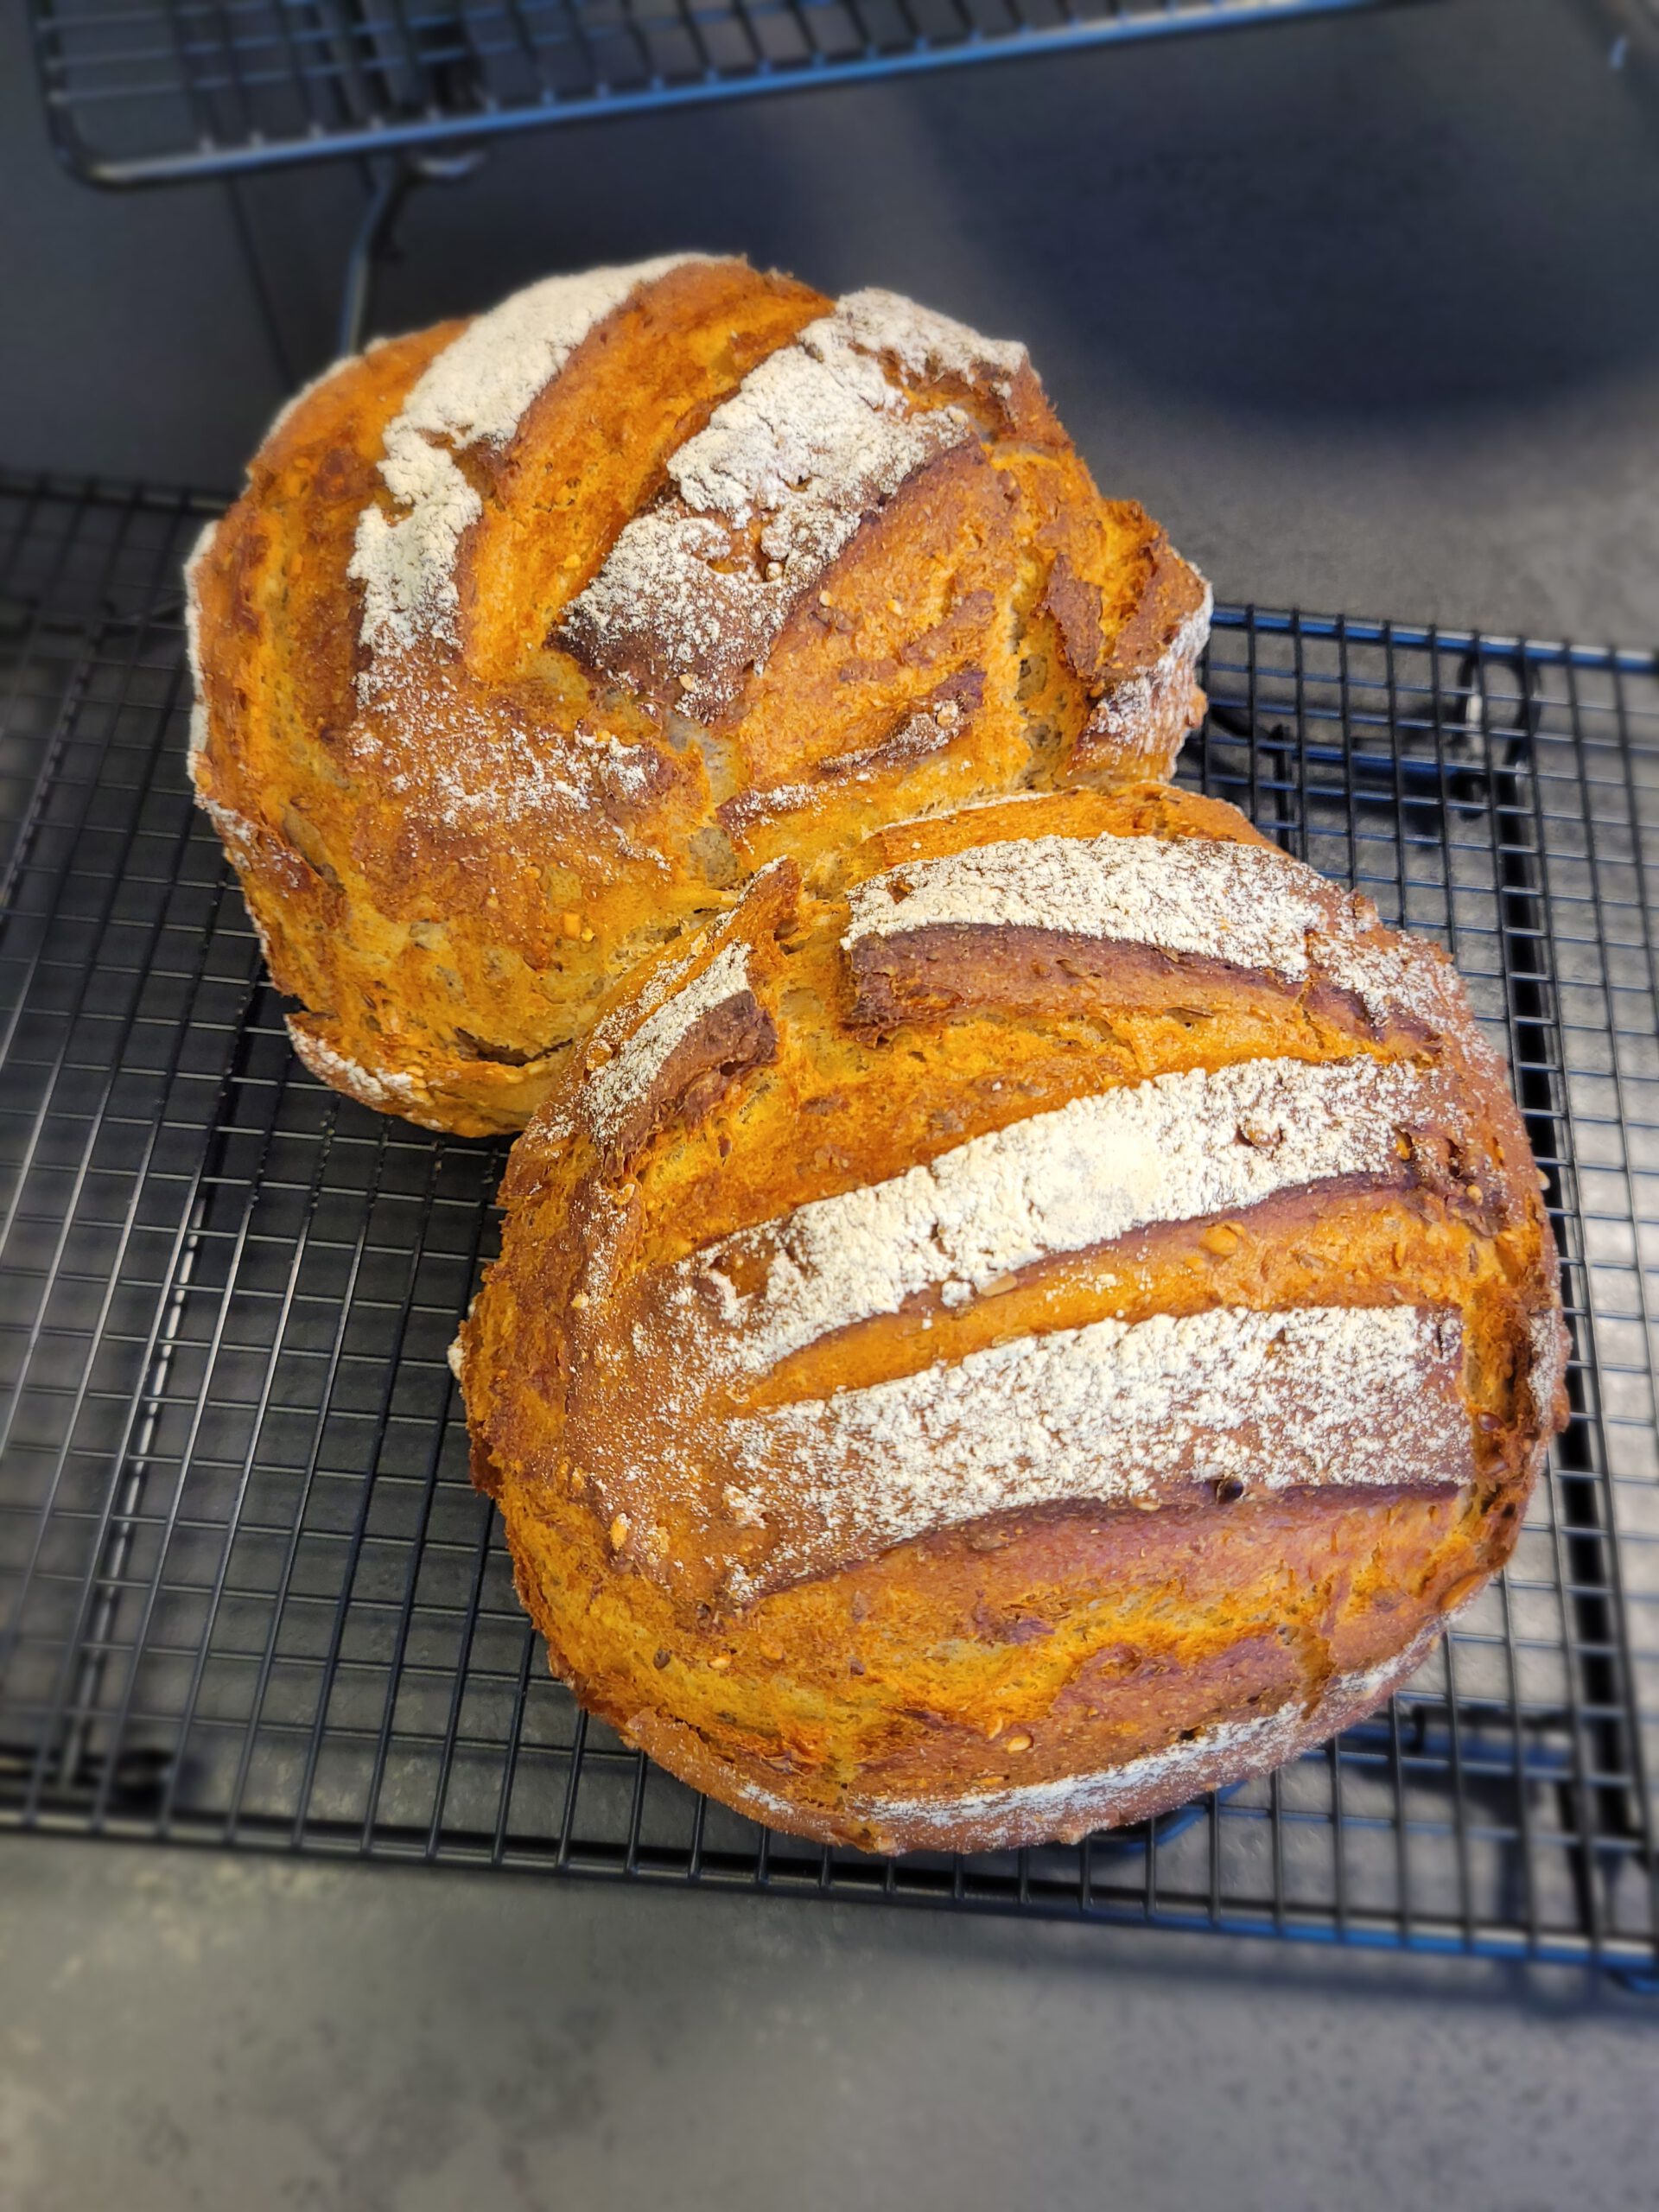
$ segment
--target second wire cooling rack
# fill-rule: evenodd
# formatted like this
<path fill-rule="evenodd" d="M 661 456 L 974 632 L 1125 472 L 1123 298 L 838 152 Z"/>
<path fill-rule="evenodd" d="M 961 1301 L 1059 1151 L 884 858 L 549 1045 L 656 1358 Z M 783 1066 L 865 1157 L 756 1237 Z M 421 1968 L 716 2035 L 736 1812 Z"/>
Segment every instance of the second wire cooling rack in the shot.
<path fill-rule="evenodd" d="M 1399 0 L 27 0 L 38 67 L 54 140 L 70 168 L 92 183 L 127 186 L 234 174 L 306 160 L 477 142 L 495 133 L 798 87 L 866 79 L 947 65 L 1374 9 Z"/>
<path fill-rule="evenodd" d="M 178 563 L 210 500 L 0 479 L 0 830 L 10 844 L 0 925 L 0 1827 L 351 1855 L 1599 1962 L 1659 1984 L 1659 1474 L 1652 1345 L 1659 1236 L 1659 1048 L 1655 1033 L 1659 852 L 1659 661 L 1653 656 L 1224 607 L 1208 659 L 1211 712 L 1184 772 L 1455 954 L 1487 1030 L 1507 1051 L 1560 1236 L 1571 1328 L 1573 1411 L 1509 1568 L 1388 1709 L 1287 1769 L 1155 1824 L 1062 1849 L 885 1861 L 776 1837 L 676 1784 L 574 1707 L 520 1612 L 493 1510 L 467 1484 L 463 1420 L 443 1354 L 493 1243 L 499 1148 L 428 1136 L 321 1090 L 294 1062 L 235 882 L 188 797 Z"/>

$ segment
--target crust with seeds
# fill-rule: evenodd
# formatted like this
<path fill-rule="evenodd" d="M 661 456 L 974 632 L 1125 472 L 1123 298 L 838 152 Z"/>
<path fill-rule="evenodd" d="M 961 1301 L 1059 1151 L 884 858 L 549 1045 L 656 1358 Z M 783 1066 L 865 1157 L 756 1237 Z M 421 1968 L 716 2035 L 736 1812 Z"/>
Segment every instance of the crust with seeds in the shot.
<path fill-rule="evenodd" d="M 1447 961 L 1262 841 L 1232 810 L 1163 786 L 991 803 L 880 830 L 812 881 L 779 863 L 705 936 L 665 953 L 614 1001 L 512 1154 L 502 1254 L 462 1334 L 462 1374 L 479 1478 L 499 1498 L 524 1599 L 582 1700 L 687 1780 L 785 1829 L 879 1848 L 1011 1847 L 1138 1818 L 1289 1756 L 1387 1694 L 1507 1555 L 1564 1399 L 1555 1256 L 1522 1122 Z M 648 1098 L 667 1039 L 704 1037 L 709 1084 L 614 1138 L 618 1063 Z"/>
<path fill-rule="evenodd" d="M 251 466 L 247 490 L 191 559 L 192 777 L 238 874 L 314 1071 L 360 1098 L 466 1135 L 521 1127 L 612 989 L 641 957 L 726 908 L 753 871 L 783 855 L 809 862 L 883 823 L 995 792 L 1166 771 L 1202 706 L 1193 683 L 1205 588 L 1138 507 L 1103 499 L 1050 410 L 1023 349 L 875 290 L 834 302 L 805 285 L 728 260 L 688 256 L 532 285 L 487 315 L 392 340 L 338 365 L 287 408 Z"/>

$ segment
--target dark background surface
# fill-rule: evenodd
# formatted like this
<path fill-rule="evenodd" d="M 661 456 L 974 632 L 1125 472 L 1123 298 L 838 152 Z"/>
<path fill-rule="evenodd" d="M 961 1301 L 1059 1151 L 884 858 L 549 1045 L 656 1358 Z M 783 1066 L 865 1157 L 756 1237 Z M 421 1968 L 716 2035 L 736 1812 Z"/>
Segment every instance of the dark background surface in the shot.
<path fill-rule="evenodd" d="M 383 287 L 372 327 L 393 330 L 481 306 L 543 273 L 688 246 L 737 249 L 835 290 L 875 281 L 1027 342 L 1061 413 L 1107 491 L 1141 497 L 1227 596 L 1639 643 L 1659 632 L 1659 95 L 1640 57 L 1608 67 L 1611 11 L 1574 0 L 1447 0 L 1442 4 L 997 66 L 497 141 L 476 180 L 421 194 L 403 226 L 404 257 Z M 229 487 L 281 394 L 219 187 L 93 194 L 52 168 L 13 10 L 0 11 L 0 458 Z M 256 179 L 243 190 L 300 372 L 328 359 L 341 260 L 364 194 L 355 169 Z"/>
<path fill-rule="evenodd" d="M 0 2202 L 22 2212 L 289 2207 L 420 2212 L 495 2207 L 880 2207 L 1395 2208 L 1649 2212 L 1659 2193 L 1659 2003 L 1578 1975 L 885 1913 L 34 1842 L 0 1848 Z M 420 196 L 373 321 L 386 329 L 479 306 L 549 270 L 687 245 L 737 247 L 835 289 L 881 281 L 1030 344 L 1053 396 L 1107 489 L 1142 496 L 1228 596 L 1640 642 L 1659 634 L 1659 100 L 1640 52 L 1609 68 L 1612 11 L 1567 0 L 1452 0 L 1439 7 L 698 111 L 502 143 L 473 183 Z M 219 189 L 95 196 L 53 169 L 13 10 L 0 11 L 0 461 L 228 486 L 281 393 Z M 253 183 L 245 198 L 299 369 L 321 365 L 361 183 L 346 170 Z"/>

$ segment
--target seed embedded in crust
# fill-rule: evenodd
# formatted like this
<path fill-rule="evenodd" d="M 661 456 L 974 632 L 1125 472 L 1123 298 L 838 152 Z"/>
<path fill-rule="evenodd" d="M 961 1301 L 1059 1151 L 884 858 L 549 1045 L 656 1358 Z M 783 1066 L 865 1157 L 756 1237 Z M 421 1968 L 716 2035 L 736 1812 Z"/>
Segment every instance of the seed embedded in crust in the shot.
<path fill-rule="evenodd" d="M 1023 1730 L 1018 1730 L 1008 1735 L 1005 1742 L 1005 1748 L 1013 1753 L 1023 1752 L 1032 1748 L 1033 1739 L 1030 1733 Z"/>
<path fill-rule="evenodd" d="M 629 1533 L 630 1524 L 626 1514 L 618 1514 L 612 1522 L 609 1533 L 611 1543 L 613 1548 L 620 1551 L 625 1544 Z"/>

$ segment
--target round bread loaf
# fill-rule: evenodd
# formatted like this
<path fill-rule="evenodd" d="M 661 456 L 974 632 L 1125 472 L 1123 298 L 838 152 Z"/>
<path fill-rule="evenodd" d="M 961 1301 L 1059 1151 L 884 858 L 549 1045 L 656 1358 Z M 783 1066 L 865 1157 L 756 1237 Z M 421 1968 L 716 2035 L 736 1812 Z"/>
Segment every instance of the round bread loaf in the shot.
<path fill-rule="evenodd" d="M 787 860 L 761 872 L 734 910 L 622 990 L 513 1151 L 503 1246 L 459 1342 L 477 1481 L 499 1500 L 524 1599 L 580 1700 L 684 1780 L 782 1829 L 881 1849 L 1019 1846 L 1141 1818 L 1288 1758 L 1380 1702 L 1507 1555 L 1565 1395 L 1557 1262 L 1522 1123 L 1444 953 L 1402 935 L 1215 802 L 1149 785 L 996 802 L 874 832 L 816 896 Z"/>
<path fill-rule="evenodd" d="M 609 986 L 684 925 L 719 911 L 754 869 L 785 851 L 804 860 L 874 825 L 990 793 L 1164 773 L 1203 705 L 1192 673 L 1208 628 L 1209 591 L 1138 505 L 1102 499 L 1045 399 L 1025 353 L 880 290 L 841 300 L 732 260 L 683 257 L 543 283 L 484 316 L 379 345 L 338 365 L 289 407 L 252 464 L 246 492 L 192 556 L 188 594 L 198 704 L 190 757 L 196 789 L 239 874 L 277 986 L 300 1001 L 293 1041 L 315 1072 L 367 1103 L 463 1135 L 520 1128 Z"/>

